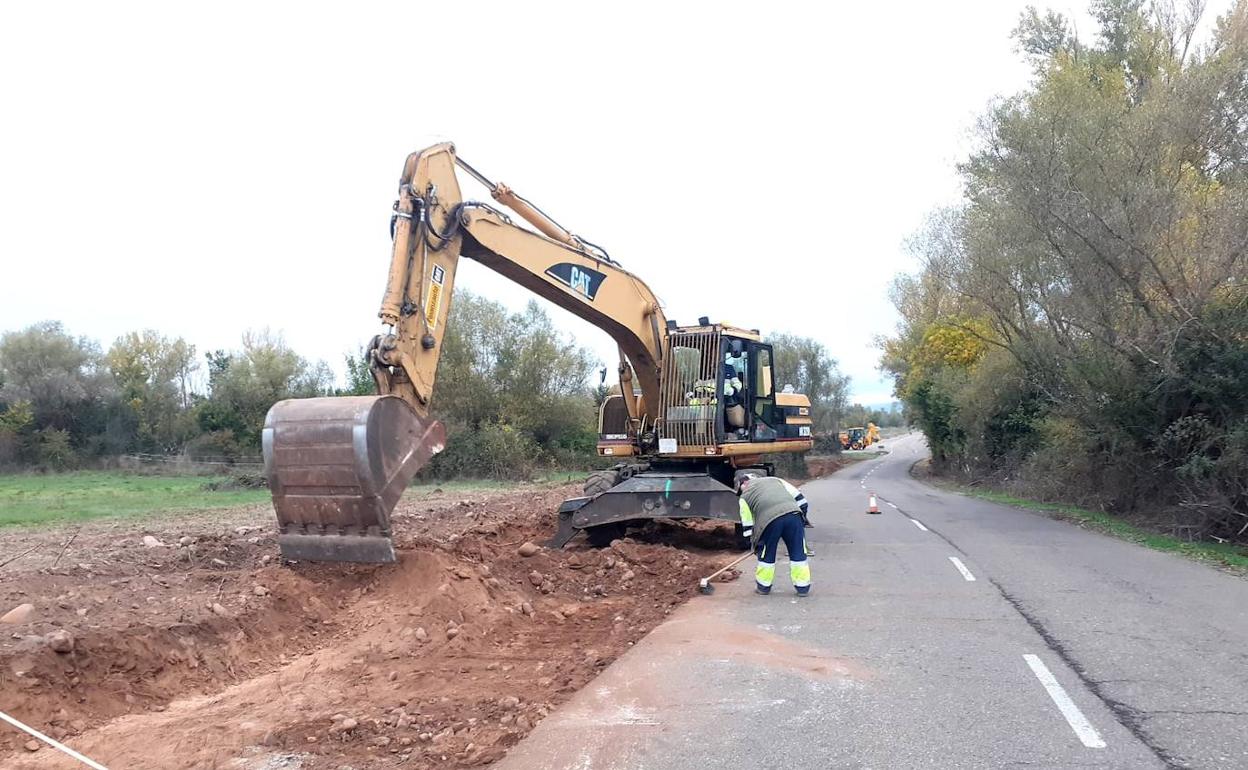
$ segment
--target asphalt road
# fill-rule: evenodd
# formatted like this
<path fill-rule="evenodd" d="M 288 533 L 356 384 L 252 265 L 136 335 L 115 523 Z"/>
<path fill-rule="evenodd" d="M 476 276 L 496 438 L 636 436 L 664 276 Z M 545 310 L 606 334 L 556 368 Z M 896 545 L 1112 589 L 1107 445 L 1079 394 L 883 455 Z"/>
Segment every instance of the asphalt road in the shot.
<path fill-rule="evenodd" d="M 909 467 L 926 453 L 917 434 L 885 444 L 891 453 L 803 487 L 812 504 L 813 596 L 793 598 L 782 561 L 773 596 L 754 596 L 749 576 L 687 604 L 515 747 L 498 768 L 666 769 L 687 768 L 1067 768 L 1248 768 L 1248 580 L 1030 513 L 937 490 L 909 477 Z M 869 491 L 878 493 L 881 515 L 866 515 Z"/>

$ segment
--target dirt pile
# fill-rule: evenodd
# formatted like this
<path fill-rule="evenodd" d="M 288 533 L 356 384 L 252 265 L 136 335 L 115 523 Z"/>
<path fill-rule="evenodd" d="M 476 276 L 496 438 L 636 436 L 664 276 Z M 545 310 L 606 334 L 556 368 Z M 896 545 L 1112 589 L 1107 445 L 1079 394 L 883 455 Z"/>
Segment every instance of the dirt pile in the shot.
<path fill-rule="evenodd" d="M 403 561 L 397 566 L 277 564 L 272 523 L 225 529 L 207 522 L 150 532 L 168 546 L 142 546 L 142 529 L 120 538 L 108 529 L 80 533 L 63 564 L 0 572 L 0 611 L 28 601 L 36 616 L 0 641 L 0 707 L 109 766 L 147 768 L 236 767 L 464 767 L 490 763 L 695 591 L 697 579 L 725 562 L 732 528 L 656 524 L 606 550 L 572 547 L 558 552 L 527 547 L 554 532 L 554 509 L 572 490 L 534 487 L 524 492 L 450 500 L 403 501 L 395 515 Z M 61 767 L 51 750 L 26 751 L 25 736 L 0 731 L 0 766 Z M 17 551 L 23 544 L 6 535 L 0 552 Z"/>

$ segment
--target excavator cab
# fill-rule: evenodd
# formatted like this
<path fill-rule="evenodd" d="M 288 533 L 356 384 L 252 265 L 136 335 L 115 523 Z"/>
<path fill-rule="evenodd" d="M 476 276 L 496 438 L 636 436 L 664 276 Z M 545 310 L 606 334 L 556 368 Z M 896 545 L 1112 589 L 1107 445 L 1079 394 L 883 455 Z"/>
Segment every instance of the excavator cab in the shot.
<path fill-rule="evenodd" d="M 761 339 L 757 331 L 700 321 L 697 327 L 679 327 L 670 323 L 664 359 L 667 363 L 660 383 L 658 411 L 661 418 L 652 425 L 633 416 L 638 394 L 627 400 L 619 388 L 613 388 L 600 408 L 599 455 L 603 457 L 651 456 L 679 460 L 739 457 L 810 449 L 812 424 L 808 396 L 776 389 L 772 346 Z"/>

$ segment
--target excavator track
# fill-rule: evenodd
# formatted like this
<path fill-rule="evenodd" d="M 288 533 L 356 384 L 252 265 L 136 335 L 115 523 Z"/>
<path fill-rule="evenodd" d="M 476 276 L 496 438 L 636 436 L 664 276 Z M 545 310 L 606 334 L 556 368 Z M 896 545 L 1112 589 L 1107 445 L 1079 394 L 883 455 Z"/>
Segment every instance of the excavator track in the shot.
<path fill-rule="evenodd" d="M 291 561 L 337 561 L 387 563 L 397 561 L 389 516 L 412 477 L 446 444 L 442 423 L 419 416 L 405 401 L 395 396 L 363 396 L 280 400 L 268 411 L 262 436 L 263 457 L 279 528 L 278 542 L 282 558 Z"/>

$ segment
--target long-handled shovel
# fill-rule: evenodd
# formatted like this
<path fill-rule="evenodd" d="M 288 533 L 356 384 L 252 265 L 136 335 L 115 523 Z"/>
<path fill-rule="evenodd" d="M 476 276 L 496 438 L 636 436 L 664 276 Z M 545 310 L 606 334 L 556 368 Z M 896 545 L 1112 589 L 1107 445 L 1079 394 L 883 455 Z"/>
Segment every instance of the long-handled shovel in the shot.
<path fill-rule="evenodd" d="M 753 555 L 753 551 L 747 551 L 726 565 L 710 575 L 699 580 L 699 589 L 701 593 L 710 595 L 714 591 L 714 587 L 709 582 L 722 573 L 740 563 L 740 562 Z"/>

